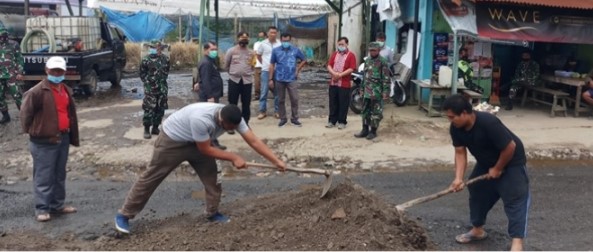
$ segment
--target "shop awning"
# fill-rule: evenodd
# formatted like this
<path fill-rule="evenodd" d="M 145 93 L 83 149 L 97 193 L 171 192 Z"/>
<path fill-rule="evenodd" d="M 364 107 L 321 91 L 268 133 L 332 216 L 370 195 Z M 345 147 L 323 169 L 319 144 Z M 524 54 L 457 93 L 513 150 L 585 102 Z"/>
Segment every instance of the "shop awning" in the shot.
<path fill-rule="evenodd" d="M 593 44 L 593 0 L 512 0 L 477 0 L 475 5 L 476 11 L 477 30 L 479 36 L 495 39 L 527 41 L 567 43 Z"/>
<path fill-rule="evenodd" d="M 560 8 L 564 8 L 583 9 L 593 10 L 593 0 L 478 0 L 478 2 L 493 2 L 498 3 L 521 4 L 548 7 Z"/>

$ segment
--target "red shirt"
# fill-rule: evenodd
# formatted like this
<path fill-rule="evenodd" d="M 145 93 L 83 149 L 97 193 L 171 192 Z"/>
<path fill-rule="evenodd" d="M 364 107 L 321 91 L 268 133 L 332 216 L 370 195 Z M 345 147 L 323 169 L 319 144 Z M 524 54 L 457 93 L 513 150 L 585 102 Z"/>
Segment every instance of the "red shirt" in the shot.
<path fill-rule="evenodd" d="M 54 84 L 50 84 L 53 95 L 58 116 L 58 127 L 60 131 L 68 130 L 70 127 L 69 110 L 68 112 L 69 102 L 69 98 L 68 93 L 63 84 L 56 85 Z"/>
<path fill-rule="evenodd" d="M 344 51 L 346 52 L 339 52 L 337 51 L 332 54 L 328 63 L 328 64 L 334 71 L 341 72 L 345 71 L 349 69 L 356 71 L 356 55 L 349 50 Z M 351 75 L 347 75 L 342 77 L 340 82 L 334 83 L 330 79 L 330 86 L 338 86 L 342 88 L 351 88 Z"/>

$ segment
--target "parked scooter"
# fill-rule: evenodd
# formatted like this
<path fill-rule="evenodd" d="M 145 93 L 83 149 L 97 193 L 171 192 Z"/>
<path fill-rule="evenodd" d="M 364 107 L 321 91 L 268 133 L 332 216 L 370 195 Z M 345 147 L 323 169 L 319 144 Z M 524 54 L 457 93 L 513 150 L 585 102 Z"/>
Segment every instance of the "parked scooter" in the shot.
<path fill-rule="evenodd" d="M 364 66 L 365 68 L 364 62 L 358 67 L 358 71 L 351 74 L 353 83 L 351 90 L 350 108 L 354 113 L 359 114 L 362 112 L 363 101 L 362 92 L 362 84 L 364 80 Z M 390 101 L 399 106 L 404 106 L 409 98 L 407 83 L 403 83 L 399 78 L 399 76 L 393 74 L 393 69 L 396 64 L 392 64 L 389 69 L 391 73 L 390 74 Z"/>

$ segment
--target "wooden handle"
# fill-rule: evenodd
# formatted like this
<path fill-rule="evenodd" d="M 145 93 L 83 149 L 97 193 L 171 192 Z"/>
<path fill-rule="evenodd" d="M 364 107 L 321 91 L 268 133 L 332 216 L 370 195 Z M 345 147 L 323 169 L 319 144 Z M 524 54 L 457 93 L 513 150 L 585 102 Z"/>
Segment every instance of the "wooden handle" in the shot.
<path fill-rule="evenodd" d="M 397 205 L 396 208 L 400 211 L 402 211 L 409 207 L 429 201 L 436 199 L 453 192 L 452 188 L 448 188 L 437 193 L 411 200 L 402 204 Z M 488 177 L 488 174 L 483 174 L 483 175 L 476 177 L 465 182 L 465 186 L 468 186 L 485 179 Z"/>
<path fill-rule="evenodd" d="M 329 172 L 325 170 L 321 169 L 310 168 L 304 169 L 305 168 L 286 167 L 286 170 L 295 172 L 304 173 L 320 174 L 322 175 L 329 176 Z M 275 165 L 257 163 L 247 162 L 246 164 L 247 166 L 251 166 L 263 168 L 278 169 Z"/>

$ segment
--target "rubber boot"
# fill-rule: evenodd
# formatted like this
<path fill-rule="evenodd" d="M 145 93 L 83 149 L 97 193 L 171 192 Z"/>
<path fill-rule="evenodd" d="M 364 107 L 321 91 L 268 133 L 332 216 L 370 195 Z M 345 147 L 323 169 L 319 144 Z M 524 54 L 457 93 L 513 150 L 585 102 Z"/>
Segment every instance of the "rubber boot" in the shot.
<path fill-rule="evenodd" d="M 371 127 L 371 131 L 370 132 L 366 137 L 367 140 L 371 140 L 377 137 L 377 132 L 376 134 L 377 128 L 375 127 Z"/>
<path fill-rule="evenodd" d="M 158 127 L 159 127 L 159 124 L 154 124 L 156 125 L 153 125 L 151 132 L 152 135 L 159 135 L 160 131 Z"/>
<path fill-rule="evenodd" d="M 11 119 L 8 111 L 2 111 L 3 118 L 2 119 L 1 121 L 0 119 L 0 124 L 5 124 L 11 121 Z"/>
<path fill-rule="evenodd" d="M 143 134 L 144 139 L 149 139 L 151 138 L 150 127 L 151 126 L 144 126 L 144 136 Z"/>
<path fill-rule="evenodd" d="M 369 129 L 368 125 L 364 124 L 363 123 L 362 130 L 358 133 L 353 136 L 357 138 L 362 138 L 367 137 L 369 133 Z"/>

